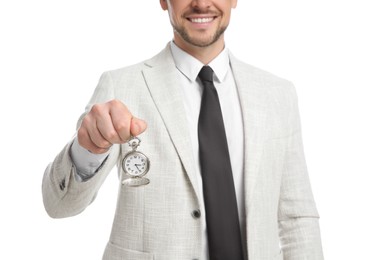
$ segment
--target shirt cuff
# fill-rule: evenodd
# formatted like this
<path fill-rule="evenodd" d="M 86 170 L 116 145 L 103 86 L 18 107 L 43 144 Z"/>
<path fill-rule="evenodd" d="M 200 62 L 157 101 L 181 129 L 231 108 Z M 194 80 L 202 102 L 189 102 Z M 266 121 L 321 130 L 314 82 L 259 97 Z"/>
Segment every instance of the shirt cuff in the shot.
<path fill-rule="evenodd" d="M 99 169 L 107 158 L 110 152 L 110 149 L 105 153 L 100 154 L 96 154 L 92 153 L 86 149 L 81 146 L 80 145 L 76 137 L 75 137 L 72 145 L 70 151 L 71 158 L 76 169 L 76 173 L 75 178 L 76 180 L 82 182 L 86 181 L 94 176 Z"/>

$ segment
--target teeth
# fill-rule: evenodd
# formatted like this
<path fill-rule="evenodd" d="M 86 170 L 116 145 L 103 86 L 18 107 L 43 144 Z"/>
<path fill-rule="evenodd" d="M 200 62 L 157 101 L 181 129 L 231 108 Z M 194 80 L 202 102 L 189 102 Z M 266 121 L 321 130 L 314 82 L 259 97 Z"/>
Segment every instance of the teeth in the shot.
<path fill-rule="evenodd" d="M 214 19 L 212 18 L 193 18 L 192 17 L 191 22 L 196 23 L 207 23 L 212 21 Z"/>

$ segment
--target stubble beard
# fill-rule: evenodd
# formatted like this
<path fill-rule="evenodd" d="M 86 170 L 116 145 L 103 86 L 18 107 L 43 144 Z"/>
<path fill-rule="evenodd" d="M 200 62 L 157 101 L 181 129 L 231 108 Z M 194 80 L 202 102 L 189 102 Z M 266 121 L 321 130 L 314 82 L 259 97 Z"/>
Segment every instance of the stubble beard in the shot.
<path fill-rule="evenodd" d="M 207 47 L 213 44 L 219 40 L 219 39 L 224 33 L 227 28 L 227 26 L 222 27 L 218 28 L 214 34 L 211 37 L 203 39 L 198 39 L 195 37 L 191 37 L 187 31 L 186 28 L 173 25 L 174 31 L 179 34 L 184 41 L 194 46 L 199 47 Z"/>

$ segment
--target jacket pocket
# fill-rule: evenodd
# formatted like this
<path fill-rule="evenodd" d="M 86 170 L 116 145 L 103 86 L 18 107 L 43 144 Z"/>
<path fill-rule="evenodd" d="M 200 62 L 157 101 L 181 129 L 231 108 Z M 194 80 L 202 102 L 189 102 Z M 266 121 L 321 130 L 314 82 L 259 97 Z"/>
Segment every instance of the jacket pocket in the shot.
<path fill-rule="evenodd" d="M 153 254 L 127 249 L 122 248 L 113 244 L 109 242 L 106 247 L 103 257 L 103 260 L 152 260 L 154 259 Z"/>

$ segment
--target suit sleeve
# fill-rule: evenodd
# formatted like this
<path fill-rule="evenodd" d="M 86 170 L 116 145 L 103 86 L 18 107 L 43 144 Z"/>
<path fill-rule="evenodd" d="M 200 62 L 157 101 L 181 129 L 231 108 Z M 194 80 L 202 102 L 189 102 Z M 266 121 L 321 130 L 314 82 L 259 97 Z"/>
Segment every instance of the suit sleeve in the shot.
<path fill-rule="evenodd" d="M 290 108 L 289 124 L 290 134 L 286 145 L 286 149 L 281 187 L 278 215 L 281 245 L 284 256 L 284 260 L 322 260 L 323 257 L 319 225 L 319 218 L 312 192 L 304 156 L 299 115 L 296 93 L 292 85 L 290 95 Z"/>
<path fill-rule="evenodd" d="M 43 202 L 48 215 L 54 218 L 61 218 L 76 215 L 83 211 L 95 198 L 98 191 L 105 179 L 116 163 L 119 156 L 120 146 L 116 145 L 113 146 L 108 157 L 95 176 L 84 182 L 79 181 L 74 177 L 77 175 L 75 166 L 70 156 L 71 140 L 56 157 L 53 162 L 48 165 L 43 176 L 42 187 Z M 86 107 L 86 112 L 82 115 L 78 121 L 77 128 L 79 128 L 83 117 L 95 103 L 105 102 L 114 98 L 112 80 L 109 73 L 104 73 L 100 79 L 99 83 L 89 103 Z"/>

